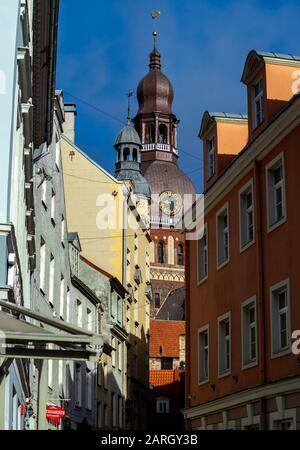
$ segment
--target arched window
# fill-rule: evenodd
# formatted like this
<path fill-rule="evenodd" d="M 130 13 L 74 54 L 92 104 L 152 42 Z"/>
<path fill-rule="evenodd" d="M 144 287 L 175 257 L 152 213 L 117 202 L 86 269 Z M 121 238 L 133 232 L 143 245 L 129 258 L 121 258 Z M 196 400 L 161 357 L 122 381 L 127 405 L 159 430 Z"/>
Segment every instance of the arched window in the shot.
<path fill-rule="evenodd" d="M 177 261 L 178 265 L 183 265 L 184 263 L 184 250 L 183 245 L 181 242 L 179 245 L 178 243 L 177 252 Z"/>
<path fill-rule="evenodd" d="M 135 147 L 133 150 L 133 161 L 137 161 L 137 150 Z"/>
<path fill-rule="evenodd" d="M 157 246 L 157 262 L 163 264 L 164 262 L 164 244 L 161 242 L 159 242 Z"/>
<path fill-rule="evenodd" d="M 125 148 L 123 152 L 123 160 L 126 161 L 130 160 L 130 150 L 129 148 Z"/>
<path fill-rule="evenodd" d="M 167 142 L 167 126 L 163 124 L 160 124 L 159 129 L 159 135 L 158 142 L 161 143 L 166 144 Z"/>
<path fill-rule="evenodd" d="M 155 143 L 155 130 L 153 124 L 146 124 L 145 135 L 145 142 L 146 144 Z"/>

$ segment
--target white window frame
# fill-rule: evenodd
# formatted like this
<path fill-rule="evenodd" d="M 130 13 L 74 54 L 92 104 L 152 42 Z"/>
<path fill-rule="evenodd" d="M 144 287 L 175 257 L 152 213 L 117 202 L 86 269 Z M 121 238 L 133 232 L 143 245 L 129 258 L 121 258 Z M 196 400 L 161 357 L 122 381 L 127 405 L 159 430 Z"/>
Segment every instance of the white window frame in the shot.
<path fill-rule="evenodd" d="M 40 268 L 39 279 L 40 289 L 43 294 L 45 294 L 46 276 L 46 255 L 47 253 L 46 242 L 41 235 L 40 242 Z"/>
<path fill-rule="evenodd" d="M 80 327 L 84 326 L 83 325 L 83 305 L 82 303 L 78 298 L 76 303 L 77 313 L 77 325 Z"/>
<path fill-rule="evenodd" d="M 42 204 L 47 211 L 47 196 L 48 188 L 47 179 L 45 178 L 42 183 L 41 186 L 41 200 Z"/>
<path fill-rule="evenodd" d="M 93 331 L 93 314 L 91 309 L 89 308 L 86 309 L 86 313 L 87 321 L 86 319 L 87 328 L 89 331 Z"/>
<path fill-rule="evenodd" d="M 63 275 L 61 273 L 60 288 L 60 297 L 59 310 L 59 314 L 62 319 L 64 316 L 64 309 L 65 303 L 64 305 L 65 295 L 65 279 Z"/>
<path fill-rule="evenodd" d="M 254 84 L 252 88 L 253 89 L 252 93 L 253 105 L 252 111 L 253 109 L 253 129 L 256 129 L 264 120 L 264 83 L 263 78 L 259 78 Z M 257 118 L 257 102 L 259 102 L 260 108 L 260 118 L 258 122 Z M 261 90 L 257 93 L 259 94 L 255 95 L 255 90 L 256 86 L 260 83 L 261 83 Z"/>
<path fill-rule="evenodd" d="M 286 181 L 285 172 L 284 153 L 282 152 L 266 165 L 265 172 L 266 187 L 267 209 L 267 228 L 268 232 L 272 231 L 282 224 L 286 222 L 287 218 L 286 201 Z M 275 199 L 274 192 L 275 188 L 273 185 L 273 191 L 272 193 L 271 176 L 271 171 L 272 173 L 281 162 L 282 168 L 282 181 L 277 183 L 276 187 L 280 183 L 282 188 L 282 218 L 277 220 L 276 221 L 275 214 L 275 207 L 274 203 Z"/>
<path fill-rule="evenodd" d="M 217 270 L 221 269 L 224 266 L 229 263 L 230 259 L 230 230 L 229 209 L 229 203 L 227 202 L 216 214 L 216 238 L 217 236 L 216 243 L 217 247 L 216 250 L 217 266 Z M 224 259 L 220 260 L 219 256 L 220 250 L 220 241 L 219 222 L 221 217 L 223 217 L 225 212 L 227 213 L 227 228 L 222 230 L 221 231 L 223 235 L 223 247 L 222 251 L 224 252 L 224 247 L 225 249 L 224 242 L 225 244 L 224 238 L 225 232 L 227 233 L 228 245 L 228 258 L 223 260 Z"/>
<path fill-rule="evenodd" d="M 291 353 L 291 322 L 290 289 L 290 279 L 285 279 L 274 285 L 270 287 L 270 300 L 271 308 L 270 306 L 271 322 L 271 357 L 272 359 L 286 355 Z M 275 311 L 275 306 L 274 304 L 275 300 L 274 296 L 284 289 L 286 287 L 286 296 L 287 304 L 286 308 L 287 318 L 287 346 L 284 348 L 279 347 L 278 343 L 279 337 L 279 316 L 277 306 Z"/>
<path fill-rule="evenodd" d="M 113 335 L 111 338 L 111 347 L 113 348 L 111 356 L 111 361 L 113 369 L 114 368 L 116 367 L 116 363 L 117 357 L 116 352 L 117 354 L 116 347 L 116 339 Z"/>
<path fill-rule="evenodd" d="M 49 274 L 49 297 L 48 299 L 51 306 L 55 305 L 54 304 L 54 298 L 55 280 L 55 259 L 52 253 L 50 253 L 50 257 Z"/>
<path fill-rule="evenodd" d="M 207 181 L 215 175 L 215 164 L 216 160 L 215 147 L 215 136 L 210 137 L 212 138 L 206 140 L 206 160 L 207 166 L 206 177 Z"/>
<path fill-rule="evenodd" d="M 253 178 L 247 182 L 239 191 L 238 195 L 239 201 L 239 222 L 240 244 L 240 252 L 244 251 L 248 248 L 255 243 L 255 214 L 254 195 Z M 248 214 L 250 212 L 252 212 L 252 218 L 253 236 L 252 240 L 248 240 L 248 229 L 249 231 Z M 251 208 L 247 207 L 246 200 L 247 195 L 251 192 L 252 198 L 252 203 Z M 246 234 L 246 240 L 244 237 Z"/>
<path fill-rule="evenodd" d="M 258 333 L 257 306 L 257 302 L 255 294 L 241 303 L 241 337 L 242 359 L 242 369 L 245 369 L 256 366 L 258 363 Z M 246 323 L 247 319 L 246 315 L 251 307 L 249 306 L 254 306 L 254 314 L 255 320 L 254 324 L 255 328 L 255 351 L 256 355 L 254 359 L 250 360 L 250 338 L 249 334 L 250 329 L 249 324 Z"/>
<path fill-rule="evenodd" d="M 56 194 L 54 190 L 55 189 L 52 189 L 51 194 L 51 202 L 50 215 L 51 221 L 53 225 L 54 227 L 56 223 L 55 217 L 56 211 Z"/>
<path fill-rule="evenodd" d="M 218 378 L 221 378 L 227 376 L 231 374 L 232 360 L 231 362 L 232 356 L 232 352 L 231 348 L 232 344 L 231 331 L 232 331 L 231 322 L 231 311 L 228 311 L 228 312 L 218 317 Z M 225 354 L 221 353 L 221 346 L 224 350 L 225 345 L 225 341 L 221 335 L 220 330 L 221 332 L 221 327 L 223 322 L 227 321 L 228 319 L 229 323 L 229 367 L 228 369 L 222 368 L 221 361 L 221 357 L 225 359 Z M 221 339 L 222 337 L 222 341 L 221 343 Z"/>
<path fill-rule="evenodd" d="M 209 324 L 207 324 L 198 329 L 198 342 L 197 340 L 198 348 L 198 353 L 197 351 L 198 359 L 198 385 L 201 385 L 209 382 L 210 374 L 210 354 L 209 356 L 210 348 L 210 347 Z M 205 347 L 202 347 L 202 342 L 200 342 L 200 339 L 202 339 L 202 335 L 206 332 L 207 334 L 207 353 L 208 351 L 207 360 L 207 373 L 208 371 L 207 377 L 202 377 L 201 375 L 201 371 L 202 363 L 204 356 L 203 352 L 204 354 Z"/>
<path fill-rule="evenodd" d="M 202 284 L 206 279 L 207 281 L 208 275 L 209 250 L 208 235 L 208 229 L 207 222 L 204 226 L 204 230 L 202 238 L 197 241 L 197 281 L 198 285 Z M 201 276 L 200 271 L 201 266 L 199 264 L 204 265 L 204 255 L 206 255 L 206 273 Z M 203 246 L 203 241 L 205 235 L 206 237 L 206 246 Z M 201 259 L 201 264 L 200 262 Z"/>

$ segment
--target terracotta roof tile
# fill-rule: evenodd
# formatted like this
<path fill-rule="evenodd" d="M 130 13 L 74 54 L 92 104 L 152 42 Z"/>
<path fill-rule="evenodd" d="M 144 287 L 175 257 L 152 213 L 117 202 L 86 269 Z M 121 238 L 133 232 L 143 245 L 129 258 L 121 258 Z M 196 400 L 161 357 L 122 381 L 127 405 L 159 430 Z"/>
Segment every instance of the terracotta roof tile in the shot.
<path fill-rule="evenodd" d="M 179 357 L 179 336 L 185 334 L 185 321 L 154 320 L 150 320 L 150 357 Z M 162 346 L 162 352 L 160 351 Z"/>

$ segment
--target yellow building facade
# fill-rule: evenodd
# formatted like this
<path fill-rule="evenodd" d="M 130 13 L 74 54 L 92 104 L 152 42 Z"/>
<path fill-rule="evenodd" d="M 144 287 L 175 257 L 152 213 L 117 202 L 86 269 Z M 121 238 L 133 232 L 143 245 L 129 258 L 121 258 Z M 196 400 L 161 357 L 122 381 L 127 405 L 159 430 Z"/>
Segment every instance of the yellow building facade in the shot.
<path fill-rule="evenodd" d="M 83 257 L 118 279 L 128 291 L 123 306 L 126 319 L 125 329 L 127 334 L 126 353 L 124 357 L 125 386 L 124 390 L 125 408 L 125 429 L 142 429 L 146 427 L 146 416 L 149 387 L 148 377 L 149 369 L 150 305 L 151 296 L 150 273 L 150 246 L 149 219 L 147 225 L 147 212 L 149 208 L 145 199 L 135 196 L 133 184 L 129 181 L 119 181 L 94 162 L 64 134 L 60 142 L 68 229 L 77 231 L 81 244 Z"/>

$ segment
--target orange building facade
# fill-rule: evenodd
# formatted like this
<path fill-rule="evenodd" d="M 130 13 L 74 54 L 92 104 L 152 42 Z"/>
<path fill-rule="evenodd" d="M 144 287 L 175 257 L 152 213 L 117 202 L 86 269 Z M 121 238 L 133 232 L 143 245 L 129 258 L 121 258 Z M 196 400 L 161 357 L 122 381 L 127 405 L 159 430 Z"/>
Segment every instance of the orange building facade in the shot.
<path fill-rule="evenodd" d="M 300 220 L 300 185 L 299 181 L 300 163 L 300 96 L 294 92 L 295 81 L 300 65 L 300 59 L 292 56 L 251 51 L 247 57 L 241 81 L 246 85 L 248 100 L 248 116 L 206 112 L 203 117 L 199 136 L 203 141 L 204 163 L 204 235 L 197 241 L 186 241 L 186 268 L 187 290 L 186 308 L 187 334 L 186 357 L 186 406 L 183 411 L 187 429 L 300 429 L 300 362 L 292 351 L 292 332 L 300 329 L 300 263 L 300 237 L 298 232 Z"/>

